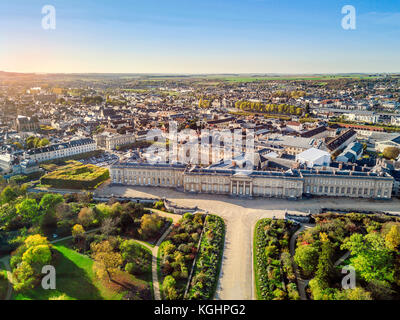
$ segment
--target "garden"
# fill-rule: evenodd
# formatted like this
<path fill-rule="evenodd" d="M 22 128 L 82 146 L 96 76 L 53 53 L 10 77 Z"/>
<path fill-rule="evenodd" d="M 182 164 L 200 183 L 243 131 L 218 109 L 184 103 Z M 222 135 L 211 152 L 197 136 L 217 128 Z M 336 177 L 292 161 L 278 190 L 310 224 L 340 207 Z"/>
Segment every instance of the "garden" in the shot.
<path fill-rule="evenodd" d="M 200 249 L 197 257 L 192 279 L 189 289 L 187 299 L 203 300 L 213 300 L 219 277 L 223 253 L 225 236 L 225 224 L 223 219 L 215 215 L 207 215 L 204 230 L 204 235 L 201 240 Z"/>
<path fill-rule="evenodd" d="M 294 258 L 296 263 L 299 267 L 303 278 L 310 280 L 307 292 L 309 298 L 315 300 L 396 300 L 400 298 L 400 256 L 399 252 L 400 244 L 400 218 L 382 214 L 338 213 L 324 213 L 314 216 L 317 226 L 306 230 L 298 237 L 296 252 Z M 355 273 L 355 282 L 348 288 L 344 288 L 342 282 L 345 275 L 341 273 L 343 268 L 347 270 L 353 269 Z"/>
<path fill-rule="evenodd" d="M 198 213 L 194 214 L 186 213 L 179 222 L 174 225 L 172 230 L 163 243 L 159 246 L 159 265 L 158 267 L 161 291 L 164 299 L 171 300 L 184 299 L 185 292 L 189 279 L 189 275 L 195 258 L 198 251 L 198 246 L 205 222 L 205 215 Z"/>
<path fill-rule="evenodd" d="M 292 221 L 268 219 L 263 219 L 258 221 L 255 228 L 253 248 L 254 258 L 254 268 L 257 299 L 262 300 L 299 300 L 299 295 L 296 283 L 296 277 L 289 250 L 289 242 L 292 235 L 298 228 Z"/>

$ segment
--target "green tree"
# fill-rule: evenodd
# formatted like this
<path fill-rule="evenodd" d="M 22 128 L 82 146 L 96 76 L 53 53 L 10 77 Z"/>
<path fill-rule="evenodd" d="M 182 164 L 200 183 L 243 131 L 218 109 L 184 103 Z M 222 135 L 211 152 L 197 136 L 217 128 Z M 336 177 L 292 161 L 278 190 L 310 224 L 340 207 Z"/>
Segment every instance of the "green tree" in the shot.
<path fill-rule="evenodd" d="M 350 250 L 352 256 L 350 260 L 352 265 L 360 276 L 366 281 L 379 280 L 387 280 L 392 283 L 393 279 L 393 258 L 390 249 L 386 248 L 385 241 L 378 233 L 371 233 L 364 236 L 361 234 L 356 233 L 347 238 L 340 248 Z"/>
<path fill-rule="evenodd" d="M 52 194 L 48 193 L 43 196 L 39 204 L 40 208 L 41 208 L 46 212 L 55 212 L 55 210 L 56 206 L 64 201 L 64 199 L 62 195 L 58 194 Z"/>
<path fill-rule="evenodd" d="M 314 247 L 310 245 L 304 245 L 297 248 L 296 251 L 294 258 L 295 263 L 307 273 L 309 274 L 313 272 L 315 269 L 317 265 L 318 261 L 318 250 Z"/>
<path fill-rule="evenodd" d="M 170 275 L 169 275 L 164 279 L 162 288 L 163 288 L 164 297 L 168 300 L 175 300 L 179 297 L 178 296 L 176 288 L 176 282 L 175 278 Z"/>
<path fill-rule="evenodd" d="M 32 199 L 24 199 L 23 201 L 16 206 L 17 211 L 17 215 L 18 214 L 22 216 L 24 220 L 29 221 L 36 221 L 39 217 L 39 207 L 37 204 L 36 200 Z"/>
<path fill-rule="evenodd" d="M 42 147 L 46 146 L 50 144 L 50 141 L 46 138 L 44 138 L 39 141 L 41 142 L 38 142 L 37 147 Z"/>
<path fill-rule="evenodd" d="M 333 252 L 334 254 L 334 249 L 326 234 L 321 232 L 320 237 L 322 245 L 321 246 L 321 252 L 319 256 L 317 269 L 316 276 L 323 285 L 324 283 L 325 287 L 329 287 L 329 281 L 333 275 L 334 271 L 334 267 L 332 262 Z"/>
<path fill-rule="evenodd" d="M 373 300 L 371 294 L 371 293 L 360 287 L 355 287 L 357 288 L 351 289 L 343 290 L 335 294 L 335 299 L 338 300 L 354 300 L 358 301 L 365 300 Z"/>
<path fill-rule="evenodd" d="M 12 187 L 8 186 L 5 188 L 4 188 L 1 194 L 1 198 L 3 202 L 4 203 L 8 203 L 15 200 L 18 196 L 17 192 Z"/>

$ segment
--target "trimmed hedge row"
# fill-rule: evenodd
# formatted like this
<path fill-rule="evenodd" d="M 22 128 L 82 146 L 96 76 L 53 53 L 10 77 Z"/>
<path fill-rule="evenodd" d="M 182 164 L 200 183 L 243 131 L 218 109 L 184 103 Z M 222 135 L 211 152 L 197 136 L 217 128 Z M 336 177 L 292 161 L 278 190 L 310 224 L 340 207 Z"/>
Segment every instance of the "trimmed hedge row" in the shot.
<path fill-rule="evenodd" d="M 93 189 L 101 183 L 109 178 L 109 170 L 105 168 L 101 168 L 94 165 L 84 165 L 79 162 L 74 161 L 70 161 L 67 165 L 49 173 L 41 178 L 41 184 L 45 185 L 49 185 L 55 188 L 80 189 Z"/>
<path fill-rule="evenodd" d="M 206 223 L 204 235 L 201 241 L 200 249 L 196 263 L 193 276 L 188 294 L 188 299 L 203 300 L 209 300 L 213 299 L 219 276 L 223 252 L 225 235 L 225 224 L 223 219 L 214 215 L 208 215 L 206 219 Z"/>

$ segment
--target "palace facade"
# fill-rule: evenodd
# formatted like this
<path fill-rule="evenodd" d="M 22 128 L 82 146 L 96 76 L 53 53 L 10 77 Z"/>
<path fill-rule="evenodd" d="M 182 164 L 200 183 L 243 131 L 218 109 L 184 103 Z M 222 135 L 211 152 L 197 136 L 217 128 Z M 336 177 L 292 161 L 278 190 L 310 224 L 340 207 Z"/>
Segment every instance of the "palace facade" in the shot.
<path fill-rule="evenodd" d="M 199 193 L 208 193 L 244 197 L 268 197 L 294 199 L 300 199 L 304 196 L 310 195 L 319 196 L 383 199 L 391 199 L 394 178 L 385 173 L 363 172 L 348 171 L 328 169 L 324 170 L 297 170 L 291 169 L 286 172 L 256 171 L 247 172 L 230 169 L 208 169 L 197 167 L 189 167 L 182 165 L 135 163 L 117 163 L 112 166 L 110 170 L 112 184 L 177 188 L 186 192 Z"/>
<path fill-rule="evenodd" d="M 91 152 L 97 150 L 96 142 L 94 140 L 87 138 L 83 138 L 85 139 L 73 140 L 66 143 L 62 143 L 50 145 L 45 147 L 37 148 L 29 150 L 25 153 L 25 158 L 31 159 L 36 161 L 40 163 L 41 162 L 62 158 L 68 157 L 80 154 Z"/>

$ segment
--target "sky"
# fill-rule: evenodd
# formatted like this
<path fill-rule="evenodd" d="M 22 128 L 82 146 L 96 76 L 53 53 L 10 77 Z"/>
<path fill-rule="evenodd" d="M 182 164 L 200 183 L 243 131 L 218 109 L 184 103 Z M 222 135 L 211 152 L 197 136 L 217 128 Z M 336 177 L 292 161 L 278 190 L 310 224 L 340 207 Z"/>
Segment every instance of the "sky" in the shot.
<path fill-rule="evenodd" d="M 71 73 L 167 73 L 190 74 L 229 73 L 273 73 L 294 74 L 317 73 L 363 73 L 400 72 L 400 0 L 160 0 L 44 0 L 2 0 L 0 4 L 0 70 L 14 72 Z M 352 5 L 356 10 L 356 30 L 346 30 L 342 28 L 342 8 L 346 5 Z M 42 29 L 42 7 L 51 4 L 56 9 L 56 28 L 51 30 Z"/>

